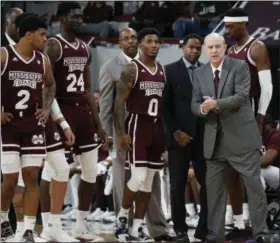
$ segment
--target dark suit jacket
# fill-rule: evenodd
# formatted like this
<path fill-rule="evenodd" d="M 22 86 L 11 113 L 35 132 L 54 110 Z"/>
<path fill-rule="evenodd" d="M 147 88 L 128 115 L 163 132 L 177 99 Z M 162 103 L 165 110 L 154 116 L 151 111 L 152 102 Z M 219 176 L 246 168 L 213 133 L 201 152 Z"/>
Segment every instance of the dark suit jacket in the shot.
<path fill-rule="evenodd" d="M 1 40 L 1 46 L 4 47 L 9 46 L 10 45 L 8 40 L 7 39 L 5 34 L 3 34 Z"/>
<path fill-rule="evenodd" d="M 198 117 L 193 114 L 191 110 L 192 90 L 193 89 L 189 74 L 185 64 L 182 58 L 174 63 L 169 64 L 165 66 L 166 78 L 166 82 L 165 87 L 163 93 L 163 114 L 165 125 L 166 132 L 167 148 L 176 147 L 180 146 L 175 140 L 173 135 L 176 130 L 181 130 L 186 133 L 195 138 L 197 133 L 196 130 L 202 130 L 197 128 L 198 123 L 203 123 L 203 121 L 198 121 Z M 199 66 L 201 65 L 199 62 Z"/>

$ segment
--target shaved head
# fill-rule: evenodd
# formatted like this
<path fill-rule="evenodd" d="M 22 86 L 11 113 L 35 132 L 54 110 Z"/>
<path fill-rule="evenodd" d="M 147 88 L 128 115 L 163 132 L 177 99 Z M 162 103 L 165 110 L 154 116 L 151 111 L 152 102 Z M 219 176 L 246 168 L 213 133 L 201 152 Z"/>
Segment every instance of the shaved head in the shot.
<path fill-rule="evenodd" d="M 209 34 L 205 37 L 204 42 L 206 45 L 207 41 L 211 41 L 209 40 L 214 41 L 212 40 L 217 41 L 222 43 L 220 44 L 226 44 L 225 40 L 223 36 L 217 33 L 211 33 Z"/>
<path fill-rule="evenodd" d="M 119 45 L 125 55 L 129 56 L 129 57 L 133 58 L 137 55 L 138 43 L 137 38 L 137 34 L 135 30 L 131 28 L 125 28 L 120 32 L 119 39 Z"/>
<path fill-rule="evenodd" d="M 14 23 L 16 18 L 24 12 L 19 8 L 11 8 L 11 10 L 10 8 L 6 14 L 6 22 L 10 23 Z"/>
<path fill-rule="evenodd" d="M 128 27 L 123 29 L 122 30 L 119 35 L 119 39 L 121 40 L 122 39 L 124 34 L 126 33 L 127 34 L 132 33 L 136 35 L 137 35 L 136 31 L 133 29 Z"/>
<path fill-rule="evenodd" d="M 19 39 L 18 33 L 15 23 L 16 18 L 24 12 L 19 8 L 12 8 L 10 9 L 9 9 L 5 16 L 6 18 L 6 32 L 12 40 L 13 39 L 16 43 Z"/>

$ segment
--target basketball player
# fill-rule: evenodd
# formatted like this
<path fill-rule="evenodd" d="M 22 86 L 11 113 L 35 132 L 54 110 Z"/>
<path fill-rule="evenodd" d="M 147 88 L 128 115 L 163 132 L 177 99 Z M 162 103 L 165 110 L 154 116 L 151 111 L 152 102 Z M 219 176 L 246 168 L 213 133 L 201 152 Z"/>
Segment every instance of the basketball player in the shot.
<path fill-rule="evenodd" d="M 42 54 L 34 50 L 42 49 L 46 42 L 47 26 L 40 18 L 33 16 L 32 17 L 24 19 L 20 25 L 19 31 L 20 41 L 14 46 L 10 46 L 1 49 L 1 68 L 2 66 L 1 79 L 2 117 L 1 121 L 2 151 L 1 167 L 3 175 L 3 183 L 1 187 L 1 228 L 9 228 L 10 224 L 7 220 L 7 211 L 13 197 L 18 178 L 18 172 L 22 167 L 22 174 L 25 185 L 24 210 L 24 222 L 25 230 L 23 237 L 23 242 L 34 242 L 33 233 L 39 200 L 39 191 L 37 181 L 38 172 L 45 154 L 44 126 L 49 116 L 51 105 L 54 99 L 56 88 L 48 59 Z M 9 120 L 5 112 L 10 113 Z"/>
<path fill-rule="evenodd" d="M 231 57 L 243 60 L 247 63 L 250 69 L 251 77 L 251 83 L 250 96 L 253 110 L 254 110 L 260 131 L 262 135 L 262 128 L 263 118 L 267 111 L 272 95 L 272 80 L 270 68 L 270 62 L 265 45 L 260 41 L 253 38 L 248 34 L 247 25 L 249 20 L 248 16 L 244 10 L 239 8 L 234 8 L 227 12 L 224 18 L 224 22 L 226 30 L 226 34 L 231 38 L 236 39 L 236 44 L 231 47 L 228 51 L 228 55 Z M 229 193 L 234 215 L 235 227 L 236 227 L 232 235 L 234 238 L 236 234 L 240 235 L 237 230 L 245 228 L 242 211 L 242 205 L 244 201 L 244 187 L 237 172 L 233 171 L 231 181 L 230 179 Z M 244 209 L 248 209 L 248 205 L 244 204 Z"/>
<path fill-rule="evenodd" d="M 82 15 L 80 3 L 75 2 L 64 2 L 59 4 L 57 14 L 60 20 L 61 28 L 61 33 L 49 39 L 46 45 L 45 52 L 50 59 L 52 65 L 57 87 L 56 97 L 61 110 L 74 133 L 76 137 L 76 141 L 74 145 L 75 151 L 79 154 L 82 173 L 79 188 L 79 204 L 77 212 L 77 219 L 75 228 L 72 234 L 75 238 L 87 240 L 95 240 L 95 235 L 90 233 L 86 224 L 86 218 L 89 213 L 89 208 L 93 198 L 93 189 L 97 174 L 98 147 L 100 146 L 100 138 L 103 143 L 107 143 L 107 137 L 102 128 L 98 115 L 93 95 L 91 91 L 91 72 L 90 70 L 91 56 L 90 50 L 85 43 L 75 36 L 75 31 L 82 23 Z"/>
<path fill-rule="evenodd" d="M 42 213 L 43 225 L 45 226 L 41 237 L 51 241 L 62 242 L 68 241 L 75 242 L 76 240 L 65 233 L 61 228 L 60 217 L 69 175 L 69 166 L 65 158 L 63 146 L 59 133 L 55 124 L 53 121 L 54 120 L 59 124 L 63 130 L 67 145 L 72 146 L 75 138 L 68 124 L 65 120 L 55 99 L 51 108 L 52 118 L 48 119 L 45 127 L 47 151 L 47 157 L 42 175 L 45 179 L 47 177 L 50 180 L 44 184 L 48 186 L 43 187 L 44 181 L 41 180 L 40 196 L 41 200 L 41 210 L 45 210 L 47 204 L 48 213 Z M 18 193 L 15 195 L 14 200 L 15 209 L 17 216 L 17 231 L 14 241 L 20 241 L 21 237 L 24 232 L 24 228 L 23 215 L 21 218 L 21 214 L 24 195 L 23 190 L 17 190 Z M 18 16 L 14 22 L 17 31 L 22 21 L 26 18 L 37 15 L 30 13 L 23 13 Z M 20 188 L 24 188 L 24 184 L 20 170 L 17 189 Z M 46 177 L 46 174 L 51 170 L 51 175 Z M 51 190 L 49 190 L 49 182 L 51 182 Z M 48 220 L 50 221 L 48 225 Z"/>
<path fill-rule="evenodd" d="M 138 33 L 138 37 L 140 52 L 139 59 L 134 59 L 124 67 L 119 82 L 117 82 L 115 113 L 115 125 L 118 143 L 120 148 L 128 151 L 128 161 L 131 171 L 131 177 L 125 186 L 122 205 L 119 213 L 117 219 L 118 228 L 115 234 L 118 239 L 121 235 L 127 240 L 148 241 L 152 240 L 143 230 L 142 224 L 147 210 L 155 172 L 163 168 L 164 164 L 161 158 L 165 148 L 164 139 L 164 131 L 161 117 L 162 109 L 162 93 L 165 80 L 164 69 L 156 60 L 157 55 L 160 47 L 159 33 L 154 28 L 145 28 Z M 134 200 L 136 208 L 130 238 L 128 232 L 128 212 Z M 125 120 L 125 104 L 129 114 Z"/>

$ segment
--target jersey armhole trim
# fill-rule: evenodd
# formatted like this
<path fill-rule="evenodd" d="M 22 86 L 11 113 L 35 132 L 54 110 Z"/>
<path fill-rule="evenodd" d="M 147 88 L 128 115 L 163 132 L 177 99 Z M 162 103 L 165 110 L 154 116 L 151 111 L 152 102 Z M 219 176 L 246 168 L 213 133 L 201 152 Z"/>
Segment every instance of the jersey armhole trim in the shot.
<path fill-rule="evenodd" d="M 83 45 L 84 45 L 88 55 L 88 60 L 90 58 L 89 49 L 88 50 L 89 47 L 84 41 L 80 40 L 78 41 L 81 41 Z"/>
<path fill-rule="evenodd" d="M 133 84 L 133 88 L 134 88 L 137 82 L 138 76 L 138 67 L 136 63 L 132 61 L 133 62 L 130 62 L 134 64 L 136 68 L 136 72 L 135 79 Z"/>
<path fill-rule="evenodd" d="M 250 56 L 252 46 L 257 40 L 256 38 L 251 44 L 249 48 L 247 53 L 247 57 L 250 63 L 254 66 L 256 66 L 256 64 L 251 57 L 251 54 Z"/>
<path fill-rule="evenodd" d="M 8 50 L 4 47 L 2 48 L 6 51 L 7 55 L 5 63 L 2 70 L 1 71 L 1 77 L 3 75 L 6 69 L 8 64 L 9 54 Z"/>
<path fill-rule="evenodd" d="M 58 62 L 62 57 L 63 53 L 63 49 L 61 44 L 60 41 L 59 42 L 56 38 L 52 37 L 47 40 L 52 40 L 50 39 L 57 41 L 58 45 L 59 43 L 60 49 L 60 54 L 58 58 L 58 59 L 55 60 L 55 62 Z"/>

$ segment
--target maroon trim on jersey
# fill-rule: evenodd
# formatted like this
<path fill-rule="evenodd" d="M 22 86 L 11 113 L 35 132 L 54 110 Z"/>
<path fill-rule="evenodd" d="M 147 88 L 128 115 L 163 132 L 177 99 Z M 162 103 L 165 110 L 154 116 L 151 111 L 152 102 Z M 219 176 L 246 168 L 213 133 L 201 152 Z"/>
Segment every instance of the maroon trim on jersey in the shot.
<path fill-rule="evenodd" d="M 30 60 L 26 60 L 18 53 L 14 47 L 15 46 L 10 45 L 12 46 L 10 46 L 15 55 L 24 63 L 26 64 L 30 64 L 35 58 L 36 57 L 36 53 L 33 49 L 33 55 L 31 59 Z"/>
<path fill-rule="evenodd" d="M 63 36 L 60 34 L 55 35 L 58 37 L 67 44 L 75 50 L 79 50 L 78 49 L 80 46 L 80 42 L 76 37 L 75 40 L 77 42 L 77 46 L 75 46 L 69 42 L 65 39 L 64 40 Z"/>

